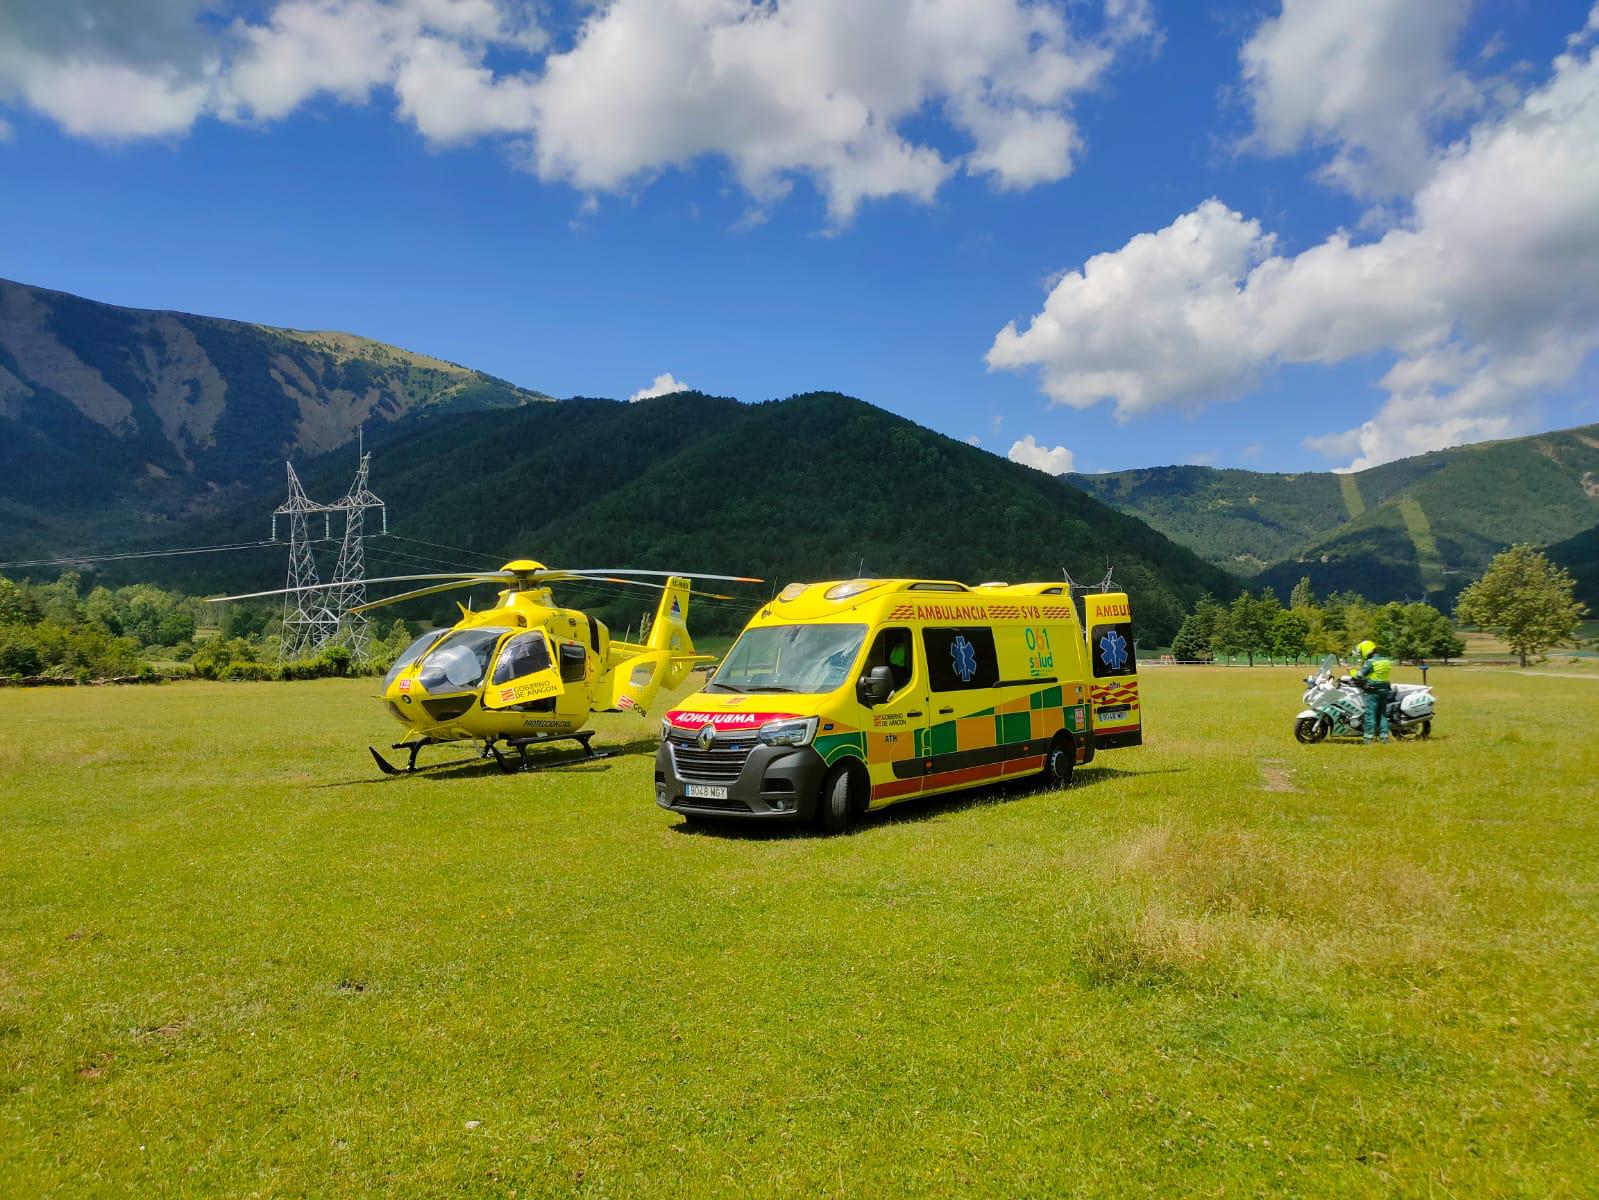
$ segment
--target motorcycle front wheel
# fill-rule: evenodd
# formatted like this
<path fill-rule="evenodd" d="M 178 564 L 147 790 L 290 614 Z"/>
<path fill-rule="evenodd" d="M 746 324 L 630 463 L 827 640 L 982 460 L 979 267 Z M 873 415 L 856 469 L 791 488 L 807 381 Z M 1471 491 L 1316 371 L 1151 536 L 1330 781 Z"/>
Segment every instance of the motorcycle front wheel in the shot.
<path fill-rule="evenodd" d="M 1304 717 L 1296 720 L 1294 732 L 1297 740 L 1304 744 L 1314 744 L 1323 740 L 1327 736 L 1328 728 L 1325 718 L 1319 717 Z"/>

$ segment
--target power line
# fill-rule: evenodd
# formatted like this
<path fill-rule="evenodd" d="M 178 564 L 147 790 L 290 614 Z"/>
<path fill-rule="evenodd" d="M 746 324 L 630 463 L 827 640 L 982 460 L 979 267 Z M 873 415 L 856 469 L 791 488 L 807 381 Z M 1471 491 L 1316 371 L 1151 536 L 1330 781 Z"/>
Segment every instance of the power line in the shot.
<path fill-rule="evenodd" d="M 371 538 L 368 542 L 368 553 L 380 553 L 392 559 L 409 561 L 413 563 L 447 567 L 469 573 L 489 570 L 467 564 L 458 559 L 446 559 L 429 555 L 420 555 L 410 551 L 400 550 L 388 545 L 379 545 L 373 544 L 379 539 Z"/>
<path fill-rule="evenodd" d="M 85 563 L 182 556 L 279 546 L 284 544 L 274 539 L 204 547 L 193 547 L 94 555 L 79 555 L 52 559 L 20 560 L 0 563 L 0 569 L 25 567 L 64 566 Z"/>
<path fill-rule="evenodd" d="M 473 557 L 481 558 L 497 564 L 499 559 L 486 553 L 410 537 L 387 531 L 383 536 Z"/>

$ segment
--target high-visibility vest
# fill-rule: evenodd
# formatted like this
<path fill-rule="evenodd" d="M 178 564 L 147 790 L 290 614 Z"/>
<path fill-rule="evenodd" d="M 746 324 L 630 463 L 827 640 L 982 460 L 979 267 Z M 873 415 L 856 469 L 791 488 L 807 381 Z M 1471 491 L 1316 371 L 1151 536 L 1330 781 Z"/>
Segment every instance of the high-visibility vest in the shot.
<path fill-rule="evenodd" d="M 1374 656 L 1367 660 L 1357 674 L 1357 677 L 1374 683 L 1389 684 L 1394 660 L 1380 656 Z"/>

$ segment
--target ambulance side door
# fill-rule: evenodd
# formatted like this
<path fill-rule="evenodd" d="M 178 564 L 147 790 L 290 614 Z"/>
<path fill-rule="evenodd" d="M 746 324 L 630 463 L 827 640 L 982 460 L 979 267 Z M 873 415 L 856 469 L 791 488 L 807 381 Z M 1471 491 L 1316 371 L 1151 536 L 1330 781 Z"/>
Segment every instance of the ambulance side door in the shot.
<path fill-rule="evenodd" d="M 863 710 L 867 764 L 872 786 L 871 803 L 873 807 L 920 793 L 922 787 L 921 746 L 928 724 L 928 675 L 918 640 L 908 626 L 893 625 L 875 631 L 860 672 L 862 678 L 876 667 L 886 667 L 893 676 L 894 690 L 885 701 Z"/>

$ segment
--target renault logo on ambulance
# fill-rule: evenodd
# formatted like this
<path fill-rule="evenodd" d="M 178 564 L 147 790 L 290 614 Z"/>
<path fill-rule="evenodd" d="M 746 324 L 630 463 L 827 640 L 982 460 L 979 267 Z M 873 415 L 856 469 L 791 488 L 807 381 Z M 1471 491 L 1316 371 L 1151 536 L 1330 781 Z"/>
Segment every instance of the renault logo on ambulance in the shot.
<path fill-rule="evenodd" d="M 716 728 L 714 724 L 707 723 L 699 730 L 696 739 L 698 747 L 703 751 L 711 751 L 716 739 Z"/>

